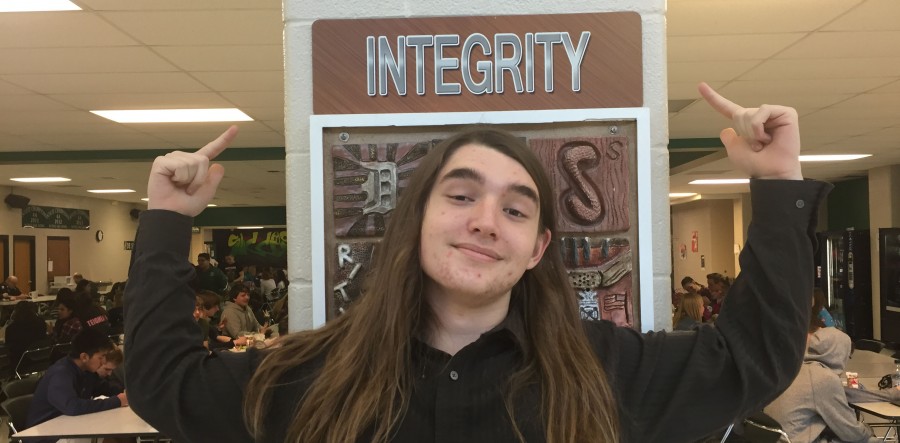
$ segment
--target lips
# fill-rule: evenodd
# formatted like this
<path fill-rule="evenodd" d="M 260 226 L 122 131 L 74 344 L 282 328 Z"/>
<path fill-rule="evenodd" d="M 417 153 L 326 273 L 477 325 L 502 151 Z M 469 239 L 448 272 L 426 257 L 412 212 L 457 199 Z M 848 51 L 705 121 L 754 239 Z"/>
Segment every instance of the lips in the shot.
<path fill-rule="evenodd" d="M 465 254 L 476 259 L 484 261 L 496 261 L 501 259 L 500 255 L 494 251 L 488 248 L 481 247 L 477 245 L 465 243 L 453 245 L 458 249 Z"/>

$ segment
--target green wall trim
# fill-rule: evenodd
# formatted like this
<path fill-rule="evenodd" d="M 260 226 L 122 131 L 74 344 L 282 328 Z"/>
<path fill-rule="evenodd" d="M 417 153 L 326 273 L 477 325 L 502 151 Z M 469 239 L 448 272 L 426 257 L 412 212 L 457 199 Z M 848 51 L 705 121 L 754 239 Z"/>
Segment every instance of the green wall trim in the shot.
<path fill-rule="evenodd" d="M 715 137 L 716 138 L 695 138 L 673 139 L 669 140 L 668 148 L 670 151 L 679 149 L 700 148 L 724 148 L 724 146 L 719 138 Z"/>
<path fill-rule="evenodd" d="M 194 218 L 193 225 L 198 227 L 207 226 L 286 226 L 286 206 L 280 206 L 248 207 L 242 205 L 241 207 L 211 207 L 206 209 L 200 214 Z"/>
<path fill-rule="evenodd" d="M 122 162 L 138 162 L 151 161 L 157 157 L 173 151 L 172 149 L 144 149 L 140 150 L 89 150 L 67 151 L 37 151 L 15 152 L 0 152 L 0 164 L 38 164 L 61 163 L 99 163 Z M 216 161 L 280 160 L 285 159 L 285 147 L 263 147 L 261 148 L 229 148 L 217 157 Z"/>
<path fill-rule="evenodd" d="M 834 188 L 827 198 L 828 214 L 827 230 L 844 230 L 848 228 L 865 229 L 870 229 L 869 214 L 869 190 L 867 176 L 834 183 Z"/>

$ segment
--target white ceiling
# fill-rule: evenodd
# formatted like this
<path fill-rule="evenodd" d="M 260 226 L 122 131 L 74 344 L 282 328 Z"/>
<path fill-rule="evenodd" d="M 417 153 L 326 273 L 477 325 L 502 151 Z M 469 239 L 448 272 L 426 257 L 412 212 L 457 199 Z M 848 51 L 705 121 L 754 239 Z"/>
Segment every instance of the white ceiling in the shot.
<path fill-rule="evenodd" d="M 84 11 L 41 13 L 0 13 L 0 152 L 162 149 L 195 149 L 218 134 L 226 124 L 117 124 L 88 113 L 88 109 L 128 109 L 238 106 L 256 121 L 237 124 L 242 130 L 233 147 L 238 149 L 284 146 L 283 103 L 282 21 L 280 0 L 74 0 Z M 868 169 L 900 162 L 900 14 L 899 0 L 668 0 L 669 100 L 697 100 L 696 83 L 706 81 L 736 102 L 747 105 L 770 103 L 793 105 L 800 113 L 805 153 L 871 153 L 872 158 L 837 164 L 804 164 L 805 176 L 833 180 L 865 175 Z M 42 185 L 18 186 L 83 195 L 86 188 L 127 187 L 141 191 L 146 185 L 147 163 L 106 162 L 59 165 L 37 164 L 0 165 L 0 186 L 11 186 L 8 177 L 57 174 L 73 178 L 72 187 Z M 220 206 L 285 204 L 283 161 L 225 162 L 227 176 L 217 202 Z M 737 176 L 722 155 L 713 155 L 674 169 L 671 179 L 671 191 L 723 194 L 745 191 L 743 186 L 703 187 L 686 184 L 692 179 Z M 670 116 L 670 139 L 714 138 L 727 122 L 699 101 Z M 133 203 L 145 196 L 140 192 L 104 197 Z"/>

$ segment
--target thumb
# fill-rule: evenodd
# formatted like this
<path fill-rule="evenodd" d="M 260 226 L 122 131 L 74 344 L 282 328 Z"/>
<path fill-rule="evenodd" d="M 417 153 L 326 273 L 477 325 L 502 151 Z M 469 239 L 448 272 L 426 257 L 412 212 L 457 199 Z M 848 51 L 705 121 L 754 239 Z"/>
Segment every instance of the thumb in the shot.
<path fill-rule="evenodd" d="M 738 147 L 743 141 L 740 136 L 739 137 L 733 128 L 727 128 L 722 130 L 720 134 L 720 139 L 726 148 L 732 149 Z"/>

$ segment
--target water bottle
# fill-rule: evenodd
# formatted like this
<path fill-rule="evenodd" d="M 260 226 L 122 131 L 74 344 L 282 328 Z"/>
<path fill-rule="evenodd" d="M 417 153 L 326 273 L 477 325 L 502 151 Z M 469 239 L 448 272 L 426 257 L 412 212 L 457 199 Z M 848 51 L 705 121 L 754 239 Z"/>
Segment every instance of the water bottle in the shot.
<path fill-rule="evenodd" d="M 894 360 L 895 364 L 895 371 L 892 375 L 891 380 L 892 378 L 892 386 L 895 388 L 900 387 L 900 359 L 896 359 Z"/>

